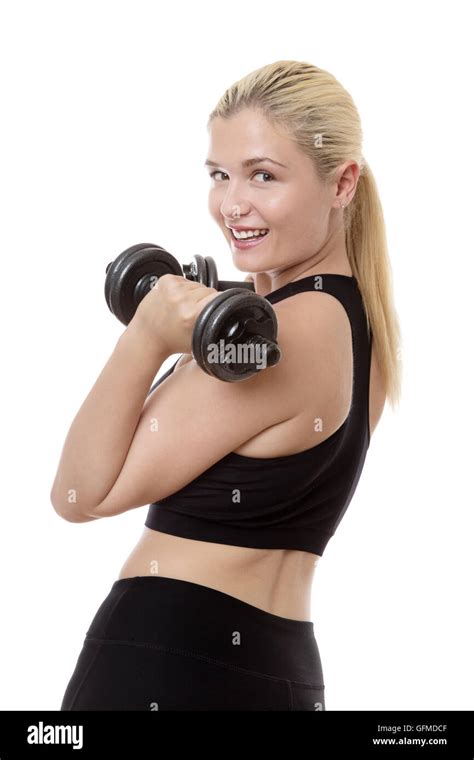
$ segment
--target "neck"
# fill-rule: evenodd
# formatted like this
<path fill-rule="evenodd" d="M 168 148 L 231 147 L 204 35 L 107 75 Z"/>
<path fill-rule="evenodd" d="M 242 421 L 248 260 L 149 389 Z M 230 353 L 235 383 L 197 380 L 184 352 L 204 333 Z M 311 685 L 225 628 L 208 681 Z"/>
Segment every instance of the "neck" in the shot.
<path fill-rule="evenodd" d="M 292 265 L 283 270 L 252 273 L 256 293 L 264 296 L 290 282 L 312 275 L 332 273 L 353 276 L 345 245 L 345 240 L 339 241 L 332 240 L 327 242 L 323 248 L 307 260 Z"/>

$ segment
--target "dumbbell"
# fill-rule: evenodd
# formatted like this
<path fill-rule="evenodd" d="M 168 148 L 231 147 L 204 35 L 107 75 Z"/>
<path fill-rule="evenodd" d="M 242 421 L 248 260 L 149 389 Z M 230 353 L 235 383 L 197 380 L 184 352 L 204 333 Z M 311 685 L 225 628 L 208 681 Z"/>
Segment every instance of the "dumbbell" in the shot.
<path fill-rule="evenodd" d="M 104 291 L 107 304 L 111 312 L 126 326 L 131 321 L 140 302 L 163 274 L 178 275 L 218 290 L 219 294 L 203 308 L 196 321 L 192 339 L 192 351 L 194 359 L 205 372 L 224 381 L 233 382 L 247 379 L 266 366 L 273 366 L 279 362 L 282 355 L 277 343 L 277 318 L 270 302 L 255 292 L 253 283 L 245 282 L 222 281 L 218 279 L 216 264 L 212 258 L 195 255 L 191 264 L 180 266 L 176 258 L 159 245 L 144 243 L 129 247 L 107 265 Z"/>

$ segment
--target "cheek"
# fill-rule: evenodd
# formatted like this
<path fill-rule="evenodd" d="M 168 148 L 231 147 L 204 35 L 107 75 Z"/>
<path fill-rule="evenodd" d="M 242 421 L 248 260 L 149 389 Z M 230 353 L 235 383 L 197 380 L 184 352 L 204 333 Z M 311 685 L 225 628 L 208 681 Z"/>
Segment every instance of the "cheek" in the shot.
<path fill-rule="evenodd" d="M 262 198 L 262 214 L 266 209 L 270 222 L 272 217 L 278 227 L 280 225 L 285 228 L 294 227 L 300 225 L 307 225 L 307 220 L 314 216 L 313 212 L 314 202 L 309 200 L 310 191 L 305 192 L 306 188 L 299 184 L 290 183 L 286 184 L 282 183 L 281 185 L 273 187 L 271 193 L 268 193 L 268 197 Z"/>
<path fill-rule="evenodd" d="M 277 230 L 279 239 L 285 246 L 289 245 L 297 257 L 307 255 L 320 246 L 325 234 L 325 224 L 317 198 L 310 201 L 299 194 L 297 197 L 281 199 L 283 202 L 276 204 L 274 208 L 275 214 L 275 226 Z"/>
<path fill-rule="evenodd" d="M 288 198 L 287 202 L 283 207 L 282 217 L 284 220 L 285 228 L 293 234 L 297 229 L 300 239 L 312 239 L 320 233 L 323 222 L 323 216 L 321 212 L 321 201 L 313 195 L 313 197 L 305 196 L 300 193 L 296 193 L 293 197 Z"/>
<path fill-rule="evenodd" d="M 292 200 L 287 193 L 281 192 L 275 192 L 263 198 L 256 199 L 255 207 L 259 215 L 270 227 L 284 231 L 293 220 L 295 211 Z"/>

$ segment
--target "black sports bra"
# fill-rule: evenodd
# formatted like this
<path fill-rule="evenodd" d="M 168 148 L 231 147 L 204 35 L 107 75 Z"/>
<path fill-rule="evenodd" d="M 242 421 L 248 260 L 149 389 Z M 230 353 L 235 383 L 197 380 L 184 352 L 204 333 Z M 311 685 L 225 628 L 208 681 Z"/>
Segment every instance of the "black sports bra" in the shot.
<path fill-rule="evenodd" d="M 305 291 L 326 292 L 337 298 L 345 308 L 351 324 L 353 353 L 353 381 L 351 405 L 348 415 L 340 427 L 326 439 L 310 448 L 294 454 L 267 458 L 250 457 L 231 452 L 175 493 L 150 505 L 145 523 L 148 528 L 190 539 L 255 548 L 296 549 L 320 555 L 339 524 L 352 498 L 361 474 L 370 442 L 369 415 L 369 395 L 372 331 L 368 329 L 363 300 L 355 277 L 337 274 L 311 275 L 288 284 L 264 296 L 271 304 Z M 150 393 L 173 372 L 178 360 L 151 388 Z"/>

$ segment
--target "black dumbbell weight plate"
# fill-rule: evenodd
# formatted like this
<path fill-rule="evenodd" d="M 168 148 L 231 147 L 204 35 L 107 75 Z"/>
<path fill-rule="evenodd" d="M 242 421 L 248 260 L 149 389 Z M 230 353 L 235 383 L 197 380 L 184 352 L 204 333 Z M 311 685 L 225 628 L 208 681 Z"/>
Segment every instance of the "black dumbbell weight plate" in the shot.
<path fill-rule="evenodd" d="M 255 363 L 246 364 L 242 363 L 210 362 L 208 358 L 208 347 L 212 344 L 220 345 L 222 339 L 225 345 L 234 342 L 248 343 L 253 335 L 261 335 L 265 339 L 275 343 L 278 329 L 276 316 L 271 304 L 263 297 L 242 288 L 232 288 L 221 293 L 205 306 L 197 318 L 193 333 L 192 349 L 194 358 L 202 369 L 211 375 L 228 382 L 234 382 L 247 379 L 259 371 Z"/>
<path fill-rule="evenodd" d="M 213 288 L 217 290 L 219 289 L 219 281 L 216 263 L 212 257 L 208 256 L 204 258 L 207 266 L 207 281 L 206 283 L 207 287 Z"/>
<path fill-rule="evenodd" d="M 139 303 L 160 276 L 167 274 L 182 276 L 183 272 L 177 260 L 163 248 L 157 245 L 147 243 L 134 245 L 123 252 L 107 267 L 104 290 L 106 301 L 110 310 L 124 325 L 128 325 L 134 315 Z"/>

